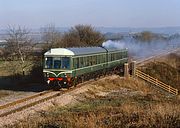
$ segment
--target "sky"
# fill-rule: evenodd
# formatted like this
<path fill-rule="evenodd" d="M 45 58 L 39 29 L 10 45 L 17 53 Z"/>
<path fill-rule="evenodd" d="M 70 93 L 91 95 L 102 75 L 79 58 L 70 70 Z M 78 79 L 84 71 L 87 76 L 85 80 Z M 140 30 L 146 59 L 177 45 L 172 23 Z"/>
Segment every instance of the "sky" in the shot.
<path fill-rule="evenodd" d="M 53 24 L 57 27 L 71 27 L 78 24 L 86 24 L 91 25 L 97 27 L 161 27 L 180 26 L 180 0 L 0 0 L 0 29 L 5 28 L 9 25 L 17 25 L 24 26 L 30 28 L 37 28 L 42 27 L 48 24 Z"/>

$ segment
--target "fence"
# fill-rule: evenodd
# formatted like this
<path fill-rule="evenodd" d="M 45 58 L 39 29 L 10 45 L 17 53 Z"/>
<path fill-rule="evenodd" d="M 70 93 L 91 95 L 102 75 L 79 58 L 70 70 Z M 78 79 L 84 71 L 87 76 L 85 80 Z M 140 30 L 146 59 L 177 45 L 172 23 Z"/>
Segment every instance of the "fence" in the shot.
<path fill-rule="evenodd" d="M 136 69 L 135 74 L 137 76 L 151 83 L 152 84 L 156 85 L 157 86 L 166 91 L 167 91 L 172 94 L 177 95 L 178 95 L 178 89 L 176 89 L 172 87 L 171 86 L 164 83 L 155 78 L 151 77 L 150 75 L 146 74 L 141 71 Z"/>

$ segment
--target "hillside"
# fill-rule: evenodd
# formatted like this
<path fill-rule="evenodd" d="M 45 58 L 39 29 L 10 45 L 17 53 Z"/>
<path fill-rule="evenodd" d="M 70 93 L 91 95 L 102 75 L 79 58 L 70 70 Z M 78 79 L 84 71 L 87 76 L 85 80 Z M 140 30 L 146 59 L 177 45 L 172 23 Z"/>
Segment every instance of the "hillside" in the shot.
<path fill-rule="evenodd" d="M 142 66 L 140 69 L 151 76 L 152 76 L 164 82 L 165 83 L 170 85 L 178 89 L 179 91 L 180 89 L 180 55 L 177 53 L 172 53 L 167 56 L 160 59 L 154 61 Z"/>

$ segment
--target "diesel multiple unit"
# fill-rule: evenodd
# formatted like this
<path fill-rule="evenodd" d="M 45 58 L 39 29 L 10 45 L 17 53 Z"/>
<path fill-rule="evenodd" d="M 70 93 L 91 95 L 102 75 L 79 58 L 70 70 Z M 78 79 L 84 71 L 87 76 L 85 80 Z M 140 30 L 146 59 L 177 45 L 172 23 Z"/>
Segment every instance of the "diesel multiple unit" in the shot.
<path fill-rule="evenodd" d="M 44 70 L 43 68 L 44 75 L 48 84 L 51 85 L 57 85 L 61 87 L 68 87 L 72 86 L 89 79 L 101 77 L 99 76 L 104 75 L 111 73 L 117 73 L 121 71 L 123 66 L 128 60 L 128 50 L 126 49 L 109 48 L 99 47 L 77 47 L 75 48 L 55 48 L 51 49 L 44 54 Z"/>

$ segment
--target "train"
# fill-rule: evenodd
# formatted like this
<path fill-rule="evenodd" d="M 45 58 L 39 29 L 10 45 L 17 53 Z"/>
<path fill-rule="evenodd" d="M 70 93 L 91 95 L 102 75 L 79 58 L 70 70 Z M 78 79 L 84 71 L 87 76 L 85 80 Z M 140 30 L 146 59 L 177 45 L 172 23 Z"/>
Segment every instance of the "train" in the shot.
<path fill-rule="evenodd" d="M 57 86 L 60 88 L 68 88 L 72 86 L 76 86 L 78 84 L 91 79 L 95 79 L 99 78 L 103 75 L 111 74 L 114 73 L 118 73 L 116 74 L 123 72 L 123 68 L 124 64 L 128 62 L 128 49 L 126 48 L 122 49 L 116 48 L 94 47 L 73 47 L 71 48 L 53 48 L 44 53 L 44 62 L 43 71 L 44 77 L 46 81 L 49 86 Z"/>

